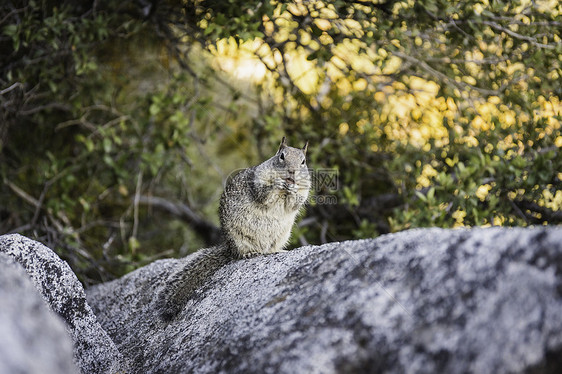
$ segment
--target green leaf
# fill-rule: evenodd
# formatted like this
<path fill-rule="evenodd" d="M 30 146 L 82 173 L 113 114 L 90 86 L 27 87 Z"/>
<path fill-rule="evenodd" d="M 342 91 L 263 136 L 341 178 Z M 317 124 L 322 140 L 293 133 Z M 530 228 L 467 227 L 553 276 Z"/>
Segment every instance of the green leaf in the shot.
<path fill-rule="evenodd" d="M 323 32 L 316 24 L 312 23 L 310 26 L 312 34 L 316 37 L 317 37 L 321 36 Z"/>
<path fill-rule="evenodd" d="M 421 201 L 426 202 L 427 202 L 427 197 L 423 193 L 419 191 L 415 191 L 415 194 Z"/>

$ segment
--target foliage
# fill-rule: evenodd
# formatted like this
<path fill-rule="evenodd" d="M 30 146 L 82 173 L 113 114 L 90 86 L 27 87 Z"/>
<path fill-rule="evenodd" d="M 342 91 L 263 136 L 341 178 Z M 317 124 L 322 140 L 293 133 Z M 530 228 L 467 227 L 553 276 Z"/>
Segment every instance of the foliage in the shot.
<path fill-rule="evenodd" d="M 293 239 L 293 244 L 363 237 L 420 226 L 555 224 L 561 222 L 562 138 L 560 134 L 562 55 L 562 7 L 555 1 L 373 1 L 143 1 L 102 0 L 89 3 L 38 1 L 12 1 L 0 7 L 0 83 L 0 176 L 0 232 L 18 231 L 45 241 L 68 259 L 86 283 L 120 274 L 163 254 L 183 253 L 217 241 L 216 210 L 222 182 L 231 170 L 259 162 L 270 155 L 283 133 L 297 146 L 309 139 L 309 165 L 316 170 L 315 195 Z M 338 176 L 338 188 L 324 184 L 321 170 Z"/>

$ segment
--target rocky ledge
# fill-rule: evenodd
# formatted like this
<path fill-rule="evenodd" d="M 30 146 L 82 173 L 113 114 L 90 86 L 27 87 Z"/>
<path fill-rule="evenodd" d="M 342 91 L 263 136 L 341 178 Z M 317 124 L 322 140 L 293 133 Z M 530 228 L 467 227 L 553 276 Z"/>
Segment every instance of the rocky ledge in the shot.
<path fill-rule="evenodd" d="M 110 373 L 116 369 L 133 373 L 417 373 L 562 373 L 562 227 L 506 228 L 449 230 L 439 229 L 412 230 L 372 239 L 303 247 L 290 252 L 233 262 L 220 269 L 191 299 L 177 318 L 169 322 L 161 321 L 155 308 L 156 296 L 171 273 L 191 258 L 157 261 L 122 278 L 87 290 L 87 303 L 69 303 L 65 309 L 49 292 L 81 300 L 80 285 L 50 278 L 49 285 L 31 276 L 50 308 L 63 318 L 72 337 L 75 360 L 83 373 Z M 18 255 L 18 247 L 45 249 L 42 245 L 19 236 L 0 236 L 0 250 L 24 263 L 26 256 L 34 256 L 33 251 Z M 99 335 L 93 335 L 73 318 L 99 324 Z M 31 270 L 42 268 L 49 273 L 53 260 L 44 255 Z M 89 334 L 90 351 L 82 344 L 77 350 L 81 334 Z M 109 367 L 112 355 L 116 366 Z M 70 312 L 79 307 L 80 313 Z"/>
<path fill-rule="evenodd" d="M 33 323 L 31 317 L 26 325 L 28 329 L 34 324 L 44 329 L 51 330 L 50 326 L 63 322 L 65 327 L 64 339 L 53 339 L 50 343 L 29 352 L 26 359 L 30 361 L 36 361 L 41 365 L 43 361 L 38 353 L 42 349 L 47 353 L 51 351 L 59 351 L 59 357 L 66 352 L 58 347 L 66 344 L 64 340 L 68 340 L 73 348 L 73 354 L 66 358 L 70 366 L 73 361 L 83 374 L 98 373 L 125 373 L 129 371 L 125 360 L 111 339 L 99 323 L 87 302 L 83 287 L 67 263 L 60 259 L 53 251 L 42 244 L 17 234 L 0 236 L 0 253 L 14 264 L 0 263 L 0 275 L 10 266 L 20 270 L 21 283 L 29 282 L 33 284 L 35 289 L 23 295 L 17 295 L 18 298 L 31 299 L 41 296 L 44 302 L 38 306 L 50 308 L 51 314 L 39 313 L 28 304 L 18 305 L 21 313 L 28 313 L 36 317 Z M 5 373 L 36 373 L 45 374 L 50 372 L 38 365 L 37 370 L 27 369 L 26 362 L 11 361 L 12 369 Z M 10 336 L 0 335 L 0 342 L 4 337 L 7 342 L 19 342 L 25 345 L 35 338 L 30 332 L 27 338 L 15 330 Z M 13 345 L 7 343 L 0 355 L 0 361 L 13 356 Z M 0 318 L 0 332 L 5 324 L 11 324 L 10 320 Z M 0 311 L 5 308 L 8 299 L 0 298 Z M 8 290 L 14 297 L 20 292 L 16 287 Z M 53 373 L 65 373 L 56 369 Z M 52 330 L 51 335 L 57 331 Z"/>

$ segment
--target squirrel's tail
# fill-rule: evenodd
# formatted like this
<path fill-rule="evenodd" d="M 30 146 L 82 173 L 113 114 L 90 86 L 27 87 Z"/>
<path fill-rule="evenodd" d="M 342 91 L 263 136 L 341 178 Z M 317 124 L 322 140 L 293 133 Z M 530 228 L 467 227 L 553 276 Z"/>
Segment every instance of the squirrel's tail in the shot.
<path fill-rule="evenodd" d="M 207 248 L 198 251 L 190 262 L 180 267 L 178 271 L 174 273 L 167 279 L 163 288 L 158 295 L 156 305 L 158 311 L 162 320 L 169 321 L 176 317 L 181 311 L 194 292 L 200 287 L 220 268 L 232 260 L 233 257 L 225 244 L 213 247 Z"/>

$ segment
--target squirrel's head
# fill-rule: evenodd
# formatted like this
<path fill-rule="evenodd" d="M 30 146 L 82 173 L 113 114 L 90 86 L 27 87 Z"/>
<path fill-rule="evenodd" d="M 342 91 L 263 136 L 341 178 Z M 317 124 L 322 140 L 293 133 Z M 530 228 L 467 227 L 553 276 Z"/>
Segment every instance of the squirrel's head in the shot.
<path fill-rule="evenodd" d="M 310 177 L 306 162 L 306 153 L 308 145 L 307 141 L 303 148 L 294 148 L 287 145 L 285 136 L 284 136 L 276 154 L 272 159 L 273 166 L 276 172 L 276 185 L 285 189 L 309 187 L 310 183 Z"/>

